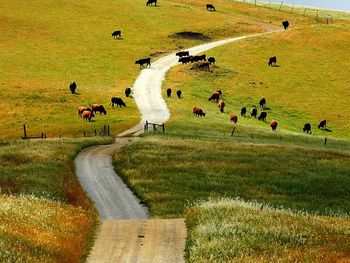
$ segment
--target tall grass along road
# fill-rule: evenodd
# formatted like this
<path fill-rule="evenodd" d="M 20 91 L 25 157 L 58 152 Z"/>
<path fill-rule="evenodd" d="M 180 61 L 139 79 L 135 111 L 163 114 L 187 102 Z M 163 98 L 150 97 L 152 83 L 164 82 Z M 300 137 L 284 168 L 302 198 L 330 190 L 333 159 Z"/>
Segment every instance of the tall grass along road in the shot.
<path fill-rule="evenodd" d="M 142 115 L 140 124 L 121 134 L 116 138 L 115 144 L 104 146 L 92 147 L 81 152 L 75 160 L 76 172 L 83 187 L 95 204 L 102 221 L 95 245 L 89 258 L 89 262 L 110 262 L 113 256 L 113 262 L 128 258 L 128 262 L 142 262 L 146 257 L 153 262 L 175 262 L 180 262 L 184 260 L 183 254 L 185 241 L 185 234 L 177 234 L 181 228 L 180 233 L 186 233 L 184 220 L 159 223 L 159 229 L 154 228 L 152 221 L 145 221 L 142 228 L 142 219 L 149 218 L 147 210 L 131 192 L 117 174 L 113 171 L 111 154 L 136 138 L 120 138 L 128 134 L 136 135 L 141 133 L 143 124 L 146 120 L 150 122 L 163 123 L 169 119 L 170 113 L 161 94 L 161 87 L 167 71 L 173 66 L 178 65 L 178 59 L 173 53 L 154 62 L 151 68 L 142 70 L 134 85 L 134 94 L 137 105 Z M 192 56 L 215 47 L 250 37 L 267 34 L 263 33 L 254 35 L 232 38 L 205 44 L 188 49 Z M 120 219 L 141 219 L 132 221 L 125 224 L 121 223 Z M 123 242 L 123 247 L 110 245 Z M 163 237 L 169 236 L 169 230 L 174 238 L 168 239 Z M 141 230 L 130 232 L 130 228 Z M 160 248 L 167 248 L 168 253 L 163 253 L 164 249 Z M 135 249 L 124 249 L 132 246 Z M 158 252 L 150 254 L 150 250 Z M 125 237 L 121 242 L 119 237 Z"/>

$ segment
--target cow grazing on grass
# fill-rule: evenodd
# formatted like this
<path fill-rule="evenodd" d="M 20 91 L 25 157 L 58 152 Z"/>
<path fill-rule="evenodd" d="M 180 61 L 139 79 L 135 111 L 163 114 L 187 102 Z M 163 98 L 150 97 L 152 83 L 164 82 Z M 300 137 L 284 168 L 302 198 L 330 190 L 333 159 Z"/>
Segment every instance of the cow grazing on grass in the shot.
<path fill-rule="evenodd" d="M 247 108 L 245 107 L 244 106 L 241 110 L 241 116 L 245 116 L 244 117 L 246 116 Z"/>
<path fill-rule="evenodd" d="M 272 120 L 270 123 L 270 128 L 271 126 L 273 132 L 274 131 L 277 129 L 278 123 L 276 120 Z"/>
<path fill-rule="evenodd" d="M 216 10 L 214 6 L 215 5 L 210 4 L 206 4 L 206 9 L 209 11 L 214 11 L 215 13 Z"/>
<path fill-rule="evenodd" d="M 198 67 L 200 70 L 209 71 L 210 64 L 208 62 L 204 62 L 200 64 L 199 65 Z"/>
<path fill-rule="evenodd" d="M 232 114 L 229 116 L 231 122 L 232 121 L 233 123 L 237 123 L 238 119 L 238 117 L 236 115 Z"/>
<path fill-rule="evenodd" d="M 82 115 L 83 120 L 91 122 L 91 118 L 95 116 L 93 112 L 91 111 L 87 111 L 87 110 L 83 112 Z"/>
<path fill-rule="evenodd" d="M 114 31 L 111 35 L 113 36 L 111 37 L 118 38 L 116 37 L 121 37 L 121 31 L 120 30 L 116 30 L 118 31 Z"/>
<path fill-rule="evenodd" d="M 253 106 L 251 110 L 251 116 L 255 118 L 256 118 L 257 114 L 257 108 Z"/>
<path fill-rule="evenodd" d="M 128 97 L 129 97 L 132 91 L 131 92 L 131 87 L 130 89 L 129 87 L 125 89 L 125 96 Z"/>
<path fill-rule="evenodd" d="M 144 58 L 146 59 L 141 59 L 136 61 L 135 64 L 139 64 L 141 69 L 142 68 L 142 66 L 143 68 L 145 63 L 147 68 L 148 66 L 151 67 L 151 58 Z"/>
<path fill-rule="evenodd" d="M 258 118 L 258 120 L 261 120 L 266 121 L 267 113 L 268 112 L 263 112 L 265 111 L 261 112 Z"/>
<path fill-rule="evenodd" d="M 105 116 L 107 113 L 107 112 L 104 107 L 103 105 L 99 104 L 93 104 L 91 108 L 93 113 L 99 112 L 101 116 L 102 113 L 104 113 Z"/>
<path fill-rule="evenodd" d="M 277 57 L 275 55 L 274 57 L 270 57 L 269 60 L 268 65 L 271 66 L 276 66 L 277 61 Z"/>
<path fill-rule="evenodd" d="M 205 117 L 206 113 L 204 112 L 203 111 L 200 107 L 194 107 L 193 110 L 193 115 L 199 117 Z"/>
<path fill-rule="evenodd" d="M 208 60 L 209 64 L 215 64 L 216 60 L 214 57 L 209 57 Z"/>
<path fill-rule="evenodd" d="M 115 104 L 121 108 L 122 106 L 126 107 L 126 105 L 124 101 L 120 98 L 116 97 L 112 97 L 111 99 L 111 103 L 109 103 L 113 106 L 111 107 L 114 107 L 114 103 Z"/>
<path fill-rule="evenodd" d="M 266 99 L 264 98 L 262 98 L 259 102 L 260 108 L 263 109 L 265 108 L 266 103 Z"/>
<path fill-rule="evenodd" d="M 177 92 L 176 93 L 178 98 L 180 99 L 182 94 L 182 91 L 181 90 L 177 90 Z"/>
<path fill-rule="evenodd" d="M 222 100 L 220 100 L 218 104 L 218 107 L 221 113 L 225 112 L 224 111 L 225 106 L 225 102 Z"/>
<path fill-rule="evenodd" d="M 69 87 L 70 91 L 72 94 L 76 94 L 76 92 L 77 84 L 74 82 L 72 82 Z"/>
<path fill-rule="evenodd" d="M 191 62 L 193 57 L 194 56 L 189 56 L 185 57 L 180 57 L 178 61 L 180 63 L 181 61 L 182 64 L 186 64 Z"/>
<path fill-rule="evenodd" d="M 202 61 L 206 61 L 206 56 L 204 53 L 203 55 L 197 56 L 193 56 L 191 60 L 192 64 L 194 62 Z"/>
<path fill-rule="evenodd" d="M 218 92 L 213 93 L 209 98 L 208 101 L 214 100 L 214 101 L 218 102 L 218 101 L 220 98 L 220 93 Z"/>
<path fill-rule="evenodd" d="M 322 120 L 318 126 L 318 129 L 322 129 L 322 130 L 326 128 L 327 121 L 326 120 Z"/>
<path fill-rule="evenodd" d="M 171 88 L 169 88 L 165 91 L 167 92 L 167 97 L 170 98 L 171 96 L 172 91 Z"/>
<path fill-rule="evenodd" d="M 91 108 L 85 107 L 79 107 L 78 110 L 78 117 L 82 118 L 82 113 L 85 111 L 92 111 Z"/>
<path fill-rule="evenodd" d="M 305 125 L 304 123 L 303 132 L 310 133 L 311 135 L 311 124 L 310 123 L 306 123 Z"/>
<path fill-rule="evenodd" d="M 283 20 L 282 24 L 285 30 L 287 30 L 289 26 L 289 24 L 288 20 L 284 21 Z"/>
<path fill-rule="evenodd" d="M 148 0 L 146 4 L 148 6 L 154 4 L 155 7 L 157 4 L 157 0 Z"/>
<path fill-rule="evenodd" d="M 179 51 L 181 52 L 177 52 L 176 55 L 177 57 L 178 55 L 181 59 L 181 57 L 189 56 L 189 51 Z"/>
<path fill-rule="evenodd" d="M 217 89 L 215 92 L 219 93 L 221 97 L 222 93 L 222 90 L 221 89 Z"/>

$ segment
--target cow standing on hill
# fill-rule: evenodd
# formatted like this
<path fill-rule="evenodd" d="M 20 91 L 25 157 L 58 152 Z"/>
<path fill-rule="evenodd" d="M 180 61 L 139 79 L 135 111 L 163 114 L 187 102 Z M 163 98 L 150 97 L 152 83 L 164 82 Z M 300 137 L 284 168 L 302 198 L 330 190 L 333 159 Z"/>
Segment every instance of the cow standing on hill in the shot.
<path fill-rule="evenodd" d="M 276 66 L 277 61 L 277 57 L 275 55 L 274 57 L 270 57 L 269 60 L 268 65 L 271 66 Z"/>
<path fill-rule="evenodd" d="M 78 117 L 82 118 L 82 113 L 85 111 L 92 111 L 91 108 L 85 107 L 79 107 L 78 110 Z"/>
<path fill-rule="evenodd" d="M 218 107 L 221 113 L 225 112 L 224 111 L 225 106 L 225 102 L 222 100 L 220 100 L 218 104 Z"/>
<path fill-rule="evenodd" d="M 236 115 L 232 114 L 229 116 L 231 122 L 232 121 L 233 123 L 237 123 L 238 119 L 238 117 Z"/>
<path fill-rule="evenodd" d="M 182 91 L 181 90 L 177 90 L 177 92 L 176 93 L 178 98 L 180 99 L 182 94 Z"/>
<path fill-rule="evenodd" d="M 261 112 L 258 118 L 258 120 L 261 120 L 266 121 L 267 113 L 268 112 L 263 112 L 265 111 Z"/>
<path fill-rule="evenodd" d="M 262 98 L 259 102 L 260 108 L 263 109 L 265 108 L 266 103 L 266 99 L 264 98 Z"/>
<path fill-rule="evenodd" d="M 135 64 L 139 64 L 140 66 L 140 70 L 143 66 L 144 68 L 144 65 L 145 63 L 147 68 L 148 66 L 151 67 L 151 58 L 144 58 L 146 59 L 141 59 L 136 61 Z"/>
<path fill-rule="evenodd" d="M 132 91 L 131 92 L 131 87 L 130 89 L 129 87 L 125 89 L 125 96 L 128 97 L 129 97 Z"/>
<path fill-rule="evenodd" d="M 304 123 L 303 132 L 310 133 L 311 135 L 311 124 L 310 123 L 306 123 L 305 125 Z"/>
<path fill-rule="evenodd" d="M 244 106 L 241 110 L 241 116 L 245 116 L 244 117 L 246 116 L 247 108 L 245 107 Z"/>
<path fill-rule="evenodd" d="M 208 60 L 209 64 L 215 64 L 216 60 L 214 57 L 209 57 Z"/>
<path fill-rule="evenodd" d="M 181 59 L 181 57 L 189 56 L 189 51 L 179 51 L 181 52 L 177 52 L 176 55 L 177 57 L 178 55 Z"/>
<path fill-rule="evenodd" d="M 214 100 L 214 101 L 218 102 L 218 101 L 220 98 L 220 93 L 218 92 L 213 93 L 209 98 L 208 101 Z"/>
<path fill-rule="evenodd" d="M 326 128 L 327 121 L 325 120 L 326 119 L 322 120 L 318 126 L 318 129 L 322 129 L 322 130 Z"/>
<path fill-rule="evenodd" d="M 191 60 L 192 64 L 194 62 L 202 61 L 206 61 L 206 56 L 204 53 L 203 55 L 197 56 L 193 56 Z"/>
<path fill-rule="evenodd" d="M 122 106 L 126 107 L 126 105 L 124 101 L 120 98 L 116 97 L 112 97 L 111 99 L 111 103 L 112 107 L 114 107 L 114 103 L 115 104 L 121 108 Z"/>
<path fill-rule="evenodd" d="M 74 82 L 72 82 L 69 87 L 70 90 L 72 94 L 76 94 L 76 92 L 77 84 Z"/>
<path fill-rule="evenodd" d="M 199 64 L 198 68 L 201 70 L 209 71 L 210 65 L 208 62 L 204 62 L 204 63 Z"/>
<path fill-rule="evenodd" d="M 272 129 L 272 131 L 275 131 L 277 129 L 278 123 L 277 121 L 273 120 L 272 120 L 270 124 L 270 126 Z"/>
<path fill-rule="evenodd" d="M 172 91 L 171 88 L 169 88 L 165 91 L 167 92 L 167 97 L 170 98 L 171 96 Z"/>
<path fill-rule="evenodd" d="M 284 21 L 283 20 L 282 24 L 285 30 L 287 30 L 289 26 L 289 24 L 288 20 Z"/>
<path fill-rule="evenodd" d="M 113 38 L 121 37 L 121 32 L 122 31 L 118 30 L 116 31 L 115 31 L 111 34 Z"/>
<path fill-rule="evenodd" d="M 216 10 L 214 6 L 215 5 L 210 4 L 206 4 L 206 8 L 208 11 L 212 11 L 215 12 Z"/>
<path fill-rule="evenodd" d="M 157 4 L 157 0 L 148 0 L 146 4 L 146 6 L 148 6 L 154 4 L 155 7 Z"/>
<path fill-rule="evenodd" d="M 92 117 L 93 117 L 95 116 L 93 112 L 91 111 L 87 111 L 87 110 L 83 112 L 82 115 L 83 120 L 91 122 Z"/>
<path fill-rule="evenodd" d="M 255 118 L 256 118 L 257 114 L 257 109 L 254 105 L 251 109 L 251 116 Z"/>
<path fill-rule="evenodd" d="M 178 61 L 180 63 L 181 61 L 182 64 L 186 64 L 191 62 L 193 57 L 194 56 L 189 56 L 185 57 L 180 57 Z"/>
<path fill-rule="evenodd" d="M 203 111 L 200 107 L 194 107 L 193 110 L 193 115 L 199 117 L 199 116 L 201 117 L 205 117 L 206 113 L 204 112 Z"/>
<path fill-rule="evenodd" d="M 91 108 L 93 113 L 100 112 L 100 116 L 103 112 L 105 116 L 107 114 L 107 112 L 104 107 L 103 105 L 99 104 L 93 104 Z"/>

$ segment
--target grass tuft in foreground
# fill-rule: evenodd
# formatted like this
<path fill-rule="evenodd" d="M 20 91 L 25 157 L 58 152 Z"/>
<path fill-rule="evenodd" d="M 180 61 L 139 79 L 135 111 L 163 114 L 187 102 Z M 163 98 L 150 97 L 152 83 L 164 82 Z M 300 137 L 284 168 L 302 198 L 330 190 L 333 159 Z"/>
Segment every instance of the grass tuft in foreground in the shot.
<path fill-rule="evenodd" d="M 193 207 L 188 209 L 186 213 L 187 223 L 189 230 L 188 251 L 189 261 L 198 263 L 205 262 L 347 262 L 350 256 L 350 216 L 342 215 L 331 217 L 320 216 L 304 213 L 295 213 L 288 210 L 272 208 L 265 204 L 245 202 L 239 199 L 221 199 L 216 201 L 211 200 L 203 203 L 198 203 Z"/>

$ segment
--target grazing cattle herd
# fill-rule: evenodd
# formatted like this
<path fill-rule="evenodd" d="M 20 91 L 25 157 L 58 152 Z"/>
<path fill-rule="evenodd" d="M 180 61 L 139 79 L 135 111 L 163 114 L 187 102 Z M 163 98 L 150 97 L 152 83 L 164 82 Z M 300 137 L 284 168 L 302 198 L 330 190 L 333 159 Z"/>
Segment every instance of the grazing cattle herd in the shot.
<path fill-rule="evenodd" d="M 179 57 L 178 62 L 183 64 L 192 63 L 197 63 L 196 67 L 201 70 L 209 71 L 211 65 L 215 65 L 216 60 L 215 57 L 210 57 L 206 60 L 206 54 L 192 56 L 188 51 L 180 51 L 175 54 Z M 103 105 L 99 104 L 92 104 L 91 107 L 78 107 L 78 117 L 90 122 L 97 112 L 106 116 L 107 112 Z M 222 98 L 223 94 L 221 89 L 217 89 L 209 98 L 208 101 L 215 101 L 221 113 L 224 113 L 225 106 L 225 102 Z M 267 116 L 266 107 L 266 99 L 264 97 L 258 102 L 261 110 L 258 119 L 266 122 Z M 151 67 L 151 57 L 140 59 L 134 62 L 140 66 L 140 69 L 146 67 Z M 126 107 L 125 101 L 118 97 L 112 97 L 110 103 L 113 109 L 115 104 L 121 108 L 122 106 Z M 205 117 L 206 115 L 202 108 L 197 106 L 193 108 L 193 115 L 199 117 Z M 269 57 L 268 66 L 276 66 L 277 62 L 277 56 Z M 258 109 L 254 106 L 252 106 L 250 112 L 250 116 L 257 119 L 258 113 Z M 76 94 L 77 83 L 73 82 L 68 86 L 72 94 Z M 303 128 L 303 132 L 311 134 L 311 123 L 306 123 Z M 229 115 L 230 122 L 236 124 L 238 121 L 238 117 L 234 113 Z M 273 131 L 277 130 L 278 122 L 275 120 L 270 121 L 270 126 Z M 327 120 L 323 120 L 318 124 L 318 129 L 326 129 Z M 116 30 L 111 34 L 113 38 L 121 38 L 121 30 Z M 148 0 L 146 3 L 147 6 L 157 6 L 157 0 Z M 125 97 L 131 97 L 132 92 L 131 88 L 125 88 Z M 240 111 L 241 116 L 246 117 L 247 112 L 247 108 L 245 105 Z M 209 11 L 216 11 L 215 7 L 211 4 L 207 4 L 205 8 Z M 289 21 L 282 21 L 283 29 L 287 30 L 289 26 Z M 172 88 L 167 88 L 166 93 L 168 98 L 171 98 L 172 92 Z M 177 90 L 175 95 L 180 99 L 182 95 L 182 90 Z"/>

